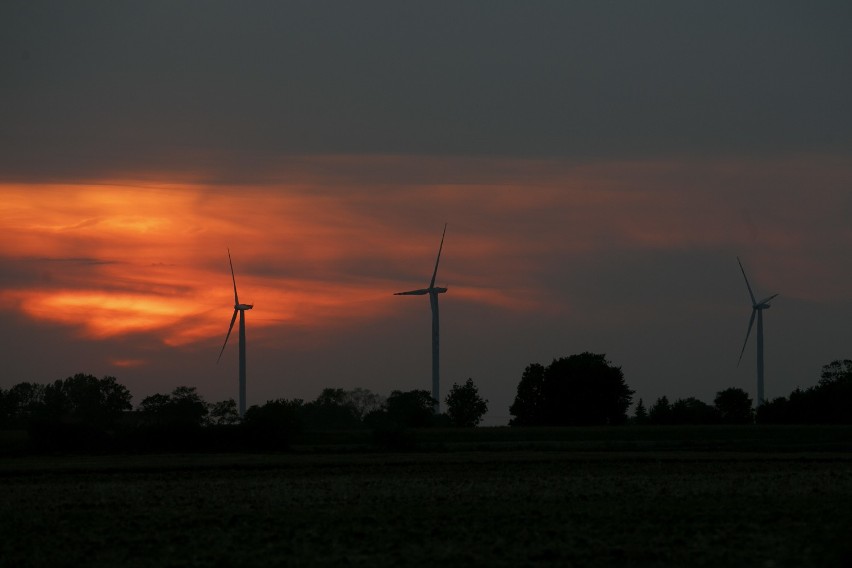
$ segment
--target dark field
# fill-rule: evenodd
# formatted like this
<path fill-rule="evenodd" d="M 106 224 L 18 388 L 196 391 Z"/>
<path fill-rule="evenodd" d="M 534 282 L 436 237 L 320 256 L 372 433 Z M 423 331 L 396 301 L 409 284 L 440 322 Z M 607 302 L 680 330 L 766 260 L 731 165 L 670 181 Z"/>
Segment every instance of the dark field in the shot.
<path fill-rule="evenodd" d="M 0 563 L 5 566 L 154 566 L 383 565 L 736 566 L 852 566 L 852 453 L 844 449 L 850 429 L 775 429 L 759 435 L 755 429 L 657 429 L 637 437 L 622 430 L 536 431 L 525 438 L 516 430 L 486 429 L 481 433 L 429 433 L 419 452 L 401 453 L 297 451 L 289 454 L 154 455 L 3 458 L 0 467 Z M 768 446 L 768 451 L 741 448 L 758 443 Z M 813 437 L 811 451 L 801 444 Z"/>

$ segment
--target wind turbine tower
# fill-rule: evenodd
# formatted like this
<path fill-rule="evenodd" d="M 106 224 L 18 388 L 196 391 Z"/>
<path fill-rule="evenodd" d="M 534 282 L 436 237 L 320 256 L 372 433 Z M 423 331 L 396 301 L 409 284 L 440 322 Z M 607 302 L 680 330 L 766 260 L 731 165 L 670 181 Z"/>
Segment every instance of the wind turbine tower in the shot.
<path fill-rule="evenodd" d="M 743 356 L 750 333 L 756 317 L 757 319 L 757 335 L 756 339 L 757 343 L 757 407 L 759 407 L 765 402 L 764 395 L 764 352 L 763 329 L 763 310 L 771 308 L 769 302 L 779 294 L 775 294 L 757 302 L 751 288 L 740 259 L 737 256 L 737 259 L 745 280 L 752 303 L 752 312 L 747 332 L 738 363 L 741 361 Z"/>
<path fill-rule="evenodd" d="M 246 350 L 245 327 L 245 311 L 253 308 L 252 304 L 242 304 L 239 302 L 232 261 L 229 250 L 228 254 L 234 290 L 234 310 L 232 318 L 223 346 L 217 359 L 217 364 L 223 353 L 234 325 L 238 312 L 240 317 L 239 326 L 239 414 L 241 418 L 244 417 L 246 409 Z"/>
<path fill-rule="evenodd" d="M 435 287 L 436 276 L 447 226 L 446 222 L 444 229 L 433 274 L 428 288 L 396 293 L 393 295 L 429 295 L 432 315 L 432 397 L 435 401 L 435 405 L 434 409 L 436 414 L 440 412 L 439 343 L 439 310 L 438 295 L 447 292 L 447 288 L 439 287 Z"/>

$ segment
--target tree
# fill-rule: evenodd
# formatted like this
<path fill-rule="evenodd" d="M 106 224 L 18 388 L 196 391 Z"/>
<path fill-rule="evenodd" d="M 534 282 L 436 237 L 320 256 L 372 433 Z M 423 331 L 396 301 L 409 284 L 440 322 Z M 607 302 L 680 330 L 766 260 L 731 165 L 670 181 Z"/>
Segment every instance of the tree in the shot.
<path fill-rule="evenodd" d="M 21 414 L 30 414 L 38 408 L 42 404 L 44 395 L 45 385 L 27 382 L 22 382 L 11 387 L 7 393 L 9 399 L 14 405 L 16 413 Z"/>
<path fill-rule="evenodd" d="M 509 410 L 513 417 L 508 424 L 512 426 L 524 426 L 541 425 L 545 423 L 545 418 L 543 412 L 543 391 L 545 367 L 540 364 L 535 363 L 527 366 L 518 385 L 515 399 Z"/>
<path fill-rule="evenodd" d="M 671 424 L 672 419 L 671 412 L 671 406 L 666 396 L 662 396 L 657 399 L 655 403 L 651 407 L 649 413 L 649 423 L 656 425 L 664 425 Z"/>
<path fill-rule="evenodd" d="M 435 414 L 434 409 L 437 403 L 428 391 L 422 390 L 415 390 L 404 392 L 396 390 L 391 392 L 382 408 L 371 411 L 364 418 L 363 423 L 371 429 L 374 440 L 379 446 L 389 450 L 409 450 L 415 448 L 417 444 L 417 434 L 414 429 L 433 426 L 440 415 Z"/>
<path fill-rule="evenodd" d="M 42 406 L 45 386 L 41 384 L 23 382 L 12 386 L 9 390 L 2 391 L 0 398 L 0 422 L 6 425 L 20 427 L 25 426 L 31 416 L 38 413 Z"/>
<path fill-rule="evenodd" d="M 786 405 L 786 411 L 785 422 L 795 424 L 808 424 L 819 423 L 823 421 L 821 416 L 822 412 L 817 401 L 818 396 L 814 392 L 814 386 L 804 390 L 798 387 L 791 392 Z"/>
<path fill-rule="evenodd" d="M 196 387 L 179 386 L 172 391 L 171 395 L 173 411 L 176 417 L 180 417 L 180 420 L 185 422 L 194 426 L 203 424 L 208 413 L 208 407 L 204 400 L 197 392 Z"/>
<path fill-rule="evenodd" d="M 817 384 L 806 389 L 797 388 L 791 392 L 788 398 L 781 397 L 759 407 L 756 418 L 758 423 L 817 424 L 852 424 L 852 360 L 845 359 L 833 361 L 822 368 L 821 377 Z"/>
<path fill-rule="evenodd" d="M 305 428 L 315 430 L 328 430 L 357 428 L 361 425 L 354 406 L 350 401 L 346 390 L 337 388 L 325 388 L 315 401 L 305 404 L 300 410 L 302 420 Z"/>
<path fill-rule="evenodd" d="M 721 423 L 726 424 L 748 424 L 753 422 L 754 418 L 754 414 L 752 408 L 752 401 L 747 392 L 742 389 L 733 387 L 717 392 L 714 402 L 714 405 L 719 414 Z"/>
<path fill-rule="evenodd" d="M 240 417 L 237 409 L 237 405 L 234 399 L 227 399 L 229 400 L 220 401 L 209 405 L 208 418 L 209 423 L 215 425 L 232 425 L 240 423 Z"/>
<path fill-rule="evenodd" d="M 852 379 L 852 360 L 846 359 L 842 360 L 835 360 L 828 364 L 823 366 L 821 374 L 821 378 L 818 385 L 823 387 L 837 384 L 841 384 Z"/>
<path fill-rule="evenodd" d="M 641 397 L 638 402 L 637 406 L 634 412 L 634 423 L 638 425 L 642 425 L 648 423 L 648 414 Z"/>
<path fill-rule="evenodd" d="M 8 392 L 0 388 L 0 427 L 7 427 L 12 421 L 15 415 L 15 405 Z"/>
<path fill-rule="evenodd" d="M 63 380 L 58 380 L 44 387 L 42 402 L 39 406 L 39 412 L 43 418 L 81 424 L 97 428 L 107 428 L 113 426 L 126 410 L 130 410 L 132 396 L 127 388 L 117 382 L 117 378 L 109 376 L 99 379 L 92 375 L 79 373 Z"/>
<path fill-rule="evenodd" d="M 823 367 L 820 380 L 813 390 L 812 396 L 814 405 L 819 408 L 819 421 L 824 423 L 845 424 L 852 424 L 852 360 L 845 359 L 843 360 L 835 360 Z"/>
<path fill-rule="evenodd" d="M 783 397 L 778 397 L 765 402 L 755 411 L 755 421 L 759 424 L 781 424 L 790 423 L 790 411 L 788 398 Z"/>
<path fill-rule="evenodd" d="M 693 397 L 688 397 L 684 399 L 678 399 L 671 407 L 671 424 L 686 425 L 713 424 L 718 423 L 719 417 L 716 409 L 708 404 Z"/>
<path fill-rule="evenodd" d="M 78 448 L 102 449 L 111 445 L 114 440 L 115 428 L 124 412 L 131 409 L 131 395 L 127 388 L 117 382 L 116 378 L 109 376 L 99 379 L 92 375 L 79 373 L 63 380 L 58 380 L 43 387 L 40 402 L 31 401 L 26 423 L 29 435 L 35 445 L 55 450 Z M 24 387 L 23 391 L 35 396 L 40 389 Z"/>
<path fill-rule="evenodd" d="M 259 406 L 255 405 L 247 409 L 241 427 L 246 434 L 245 440 L 248 445 L 267 449 L 284 449 L 289 446 L 295 435 L 301 432 L 302 427 L 300 415 L 305 402 L 300 399 L 276 399 Z"/>
<path fill-rule="evenodd" d="M 344 392 L 346 403 L 350 405 L 359 421 L 363 421 L 366 415 L 375 410 L 381 409 L 385 403 L 385 397 L 363 388 L 354 388 L 356 389 Z"/>
<path fill-rule="evenodd" d="M 549 425 L 554 426 L 624 424 L 627 419 L 627 412 L 634 392 L 626 384 L 620 367 L 615 367 L 601 354 L 585 352 L 565 358 L 556 359 L 540 374 L 534 366 L 527 367 L 518 389 L 518 395 L 510 410 L 514 417 L 510 425 Z M 531 384 L 523 384 L 526 377 Z"/>
<path fill-rule="evenodd" d="M 427 390 L 414 390 L 405 392 L 394 390 L 387 399 L 385 412 L 390 420 L 400 426 L 415 428 L 420 428 L 430 426 L 434 415 L 434 409 L 436 402 Z"/>
<path fill-rule="evenodd" d="M 318 405 L 335 406 L 345 406 L 347 403 L 346 396 L 346 392 L 344 389 L 336 388 L 324 388 L 315 401 Z"/>
<path fill-rule="evenodd" d="M 445 400 L 447 407 L 447 414 L 454 425 L 461 427 L 473 427 L 479 424 L 488 408 L 488 401 L 483 399 L 479 394 L 478 389 L 470 377 L 463 385 L 453 384 Z"/>
<path fill-rule="evenodd" d="M 138 406 L 138 411 L 147 416 L 155 416 L 159 414 L 163 414 L 171 401 L 170 395 L 164 394 L 156 393 L 143 399 Z"/>
<path fill-rule="evenodd" d="M 139 406 L 139 410 L 145 421 L 149 426 L 156 426 L 178 428 L 194 428 L 199 427 L 203 424 L 208 413 L 208 408 L 202 397 L 197 393 L 195 387 L 179 386 L 173 390 L 171 394 L 165 395 L 158 393 L 144 398 Z"/>

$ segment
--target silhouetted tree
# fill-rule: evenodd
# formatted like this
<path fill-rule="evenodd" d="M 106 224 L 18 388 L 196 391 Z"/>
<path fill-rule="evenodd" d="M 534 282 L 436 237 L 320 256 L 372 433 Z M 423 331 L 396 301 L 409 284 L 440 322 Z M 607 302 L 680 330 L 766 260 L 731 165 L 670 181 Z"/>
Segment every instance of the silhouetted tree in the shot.
<path fill-rule="evenodd" d="M 818 386 L 830 386 L 852 380 L 852 360 L 846 359 L 842 360 L 835 360 L 828 364 L 823 366 Z"/>
<path fill-rule="evenodd" d="M 823 422 L 837 424 L 852 424 L 852 360 L 845 359 L 841 360 L 836 360 L 823 367 L 820 381 L 814 389 L 815 403 L 820 409 Z"/>
<path fill-rule="evenodd" d="M 143 418 L 144 423 L 149 426 L 176 428 L 196 428 L 202 426 L 208 413 L 207 405 L 194 387 L 181 386 L 174 389 L 170 395 L 156 394 L 144 398 L 139 406 L 139 411 Z"/>
<path fill-rule="evenodd" d="M 29 435 L 35 446 L 49 450 L 103 449 L 112 444 L 117 423 L 127 409 L 131 408 L 131 393 L 112 376 L 99 379 L 91 375 L 77 374 L 63 380 L 59 380 L 44 386 L 40 401 L 31 405 L 32 410 L 26 422 Z M 30 393 L 39 390 L 26 388 Z"/>
<path fill-rule="evenodd" d="M 667 425 L 672 423 L 672 415 L 671 406 L 666 396 L 660 396 L 651 407 L 649 411 L 649 423 L 655 425 Z"/>
<path fill-rule="evenodd" d="M 529 366 L 523 376 L 532 379 L 532 385 L 518 385 L 518 396 L 509 411 L 515 416 L 510 425 L 551 425 L 555 426 L 625 424 L 633 392 L 625 383 L 621 369 L 610 364 L 604 354 L 584 353 L 564 358 L 556 359 L 545 369 L 540 384 L 536 371 Z M 524 414 L 528 409 L 532 411 L 532 416 Z"/>
<path fill-rule="evenodd" d="M 6 428 L 10 425 L 15 414 L 16 405 L 14 404 L 9 395 L 8 391 L 0 388 L 0 427 Z"/>
<path fill-rule="evenodd" d="M 535 363 L 527 366 L 518 385 L 515 399 L 509 410 L 513 417 L 508 424 L 514 426 L 526 426 L 543 425 L 545 421 L 543 398 L 545 367 L 540 364 Z"/>
<path fill-rule="evenodd" d="M 130 410 L 132 396 L 127 388 L 117 382 L 117 378 L 109 376 L 99 379 L 92 375 L 77 374 L 62 380 L 58 380 L 44 387 L 41 404 L 37 406 L 42 417 L 51 420 L 82 424 L 101 429 L 113 426 L 126 410 Z"/>
<path fill-rule="evenodd" d="M 240 418 L 236 403 L 234 399 L 229 399 L 217 402 L 209 405 L 208 422 L 213 425 L 232 425 L 240 423 Z"/>
<path fill-rule="evenodd" d="M 163 414 L 171 401 L 170 395 L 157 393 L 144 398 L 138 406 L 138 411 L 144 415 L 153 417 L 159 414 Z"/>
<path fill-rule="evenodd" d="M 783 397 L 779 397 L 766 401 L 755 411 L 755 419 L 758 424 L 782 424 L 791 423 L 790 415 L 789 402 L 787 398 Z"/>
<path fill-rule="evenodd" d="M 41 384 L 23 382 L 12 386 L 9 390 L 2 391 L 0 398 L 0 421 L 4 426 L 21 428 L 26 426 L 32 416 L 38 413 L 42 406 L 45 386 Z"/>
<path fill-rule="evenodd" d="M 386 412 L 390 420 L 404 427 L 417 428 L 427 427 L 431 425 L 436 402 L 427 390 L 414 390 L 405 392 L 393 390 L 386 402 Z"/>
<path fill-rule="evenodd" d="M 390 394 L 382 408 L 370 412 L 365 416 L 363 421 L 372 431 L 376 444 L 383 448 L 396 451 L 413 449 L 417 444 L 417 435 L 414 429 L 431 426 L 435 423 L 437 416 L 434 412 L 436 402 L 431 396 L 429 392 L 424 390 L 415 390 L 404 392 L 396 390 Z"/>
<path fill-rule="evenodd" d="M 17 419 L 17 402 L 11 395 L 9 391 L 0 388 L 0 428 L 9 428 L 14 426 Z"/>
<path fill-rule="evenodd" d="M 348 402 L 346 398 L 346 390 L 339 388 L 324 388 L 320 394 L 314 402 L 321 405 L 336 406 L 345 406 Z"/>
<path fill-rule="evenodd" d="M 638 402 L 637 406 L 634 412 L 633 420 L 635 424 L 640 425 L 646 424 L 648 421 L 648 414 L 641 397 Z"/>
<path fill-rule="evenodd" d="M 176 415 L 180 416 L 193 424 L 203 424 L 208 412 L 208 408 L 206 403 L 198 393 L 196 387 L 180 386 L 173 390 L 171 394 L 172 402 Z"/>
<path fill-rule="evenodd" d="M 708 404 L 693 397 L 688 397 L 684 399 L 678 399 L 675 403 L 671 405 L 670 423 L 678 425 L 688 425 L 715 424 L 719 422 L 718 410 Z"/>
<path fill-rule="evenodd" d="M 815 386 L 805 389 L 797 388 L 791 392 L 788 398 L 780 397 L 757 408 L 757 423 L 818 424 L 852 424 L 852 360 L 845 359 L 833 361 L 822 368 L 821 378 Z"/>
<path fill-rule="evenodd" d="M 241 427 L 245 433 L 245 441 L 248 446 L 265 449 L 286 449 L 302 429 L 300 414 L 305 402 L 300 399 L 289 400 L 285 399 L 276 399 L 259 406 L 255 405 L 247 409 Z"/>
<path fill-rule="evenodd" d="M 821 413 L 814 394 L 813 387 L 804 390 L 798 387 L 790 393 L 787 401 L 786 410 L 786 422 L 796 424 L 821 423 Z"/>
<path fill-rule="evenodd" d="M 473 427 L 479 424 L 488 408 L 488 401 L 482 398 L 479 394 L 478 389 L 470 377 L 463 385 L 453 384 L 445 400 L 447 407 L 447 413 L 453 425 L 461 427 Z"/>
<path fill-rule="evenodd" d="M 9 389 L 8 394 L 15 405 L 18 413 L 30 414 L 42 404 L 44 395 L 45 385 L 27 382 L 23 382 L 15 385 Z"/>
<path fill-rule="evenodd" d="M 746 391 L 742 389 L 733 387 L 717 392 L 714 402 L 714 405 L 719 414 L 720 421 L 724 424 L 745 424 L 752 423 L 754 419 L 754 414 L 752 408 L 752 400 Z"/>
<path fill-rule="evenodd" d="M 364 417 L 372 411 L 381 409 L 385 403 L 386 399 L 382 396 L 364 388 L 355 388 L 344 392 L 344 398 L 347 404 L 350 405 L 359 421 L 363 421 Z"/>
<path fill-rule="evenodd" d="M 360 421 L 354 406 L 351 402 L 347 392 L 343 389 L 325 388 L 315 401 L 306 404 L 300 409 L 302 422 L 305 429 L 314 430 L 335 430 L 356 428 L 360 426 Z"/>

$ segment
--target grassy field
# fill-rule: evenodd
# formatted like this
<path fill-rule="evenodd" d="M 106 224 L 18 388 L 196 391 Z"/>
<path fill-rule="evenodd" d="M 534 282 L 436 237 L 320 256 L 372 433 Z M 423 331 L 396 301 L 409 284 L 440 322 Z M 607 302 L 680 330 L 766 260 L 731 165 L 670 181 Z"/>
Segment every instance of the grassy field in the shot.
<path fill-rule="evenodd" d="M 298 452 L 283 454 L 76 456 L 25 456 L 0 460 L 0 564 L 7 566 L 373 566 L 377 565 L 622 566 L 852 566 L 852 454 L 841 448 L 844 431 L 763 434 L 760 439 L 777 438 L 776 448 L 742 451 L 741 441 L 718 448 L 718 439 L 731 438 L 731 433 L 690 432 L 646 434 L 633 449 L 606 449 L 605 428 L 599 435 L 537 431 L 524 439 L 493 433 L 430 434 L 433 450 L 407 453 L 347 452 Z M 678 449 L 659 449 L 682 436 L 698 438 Z M 782 441 L 816 436 L 815 448 Z"/>

